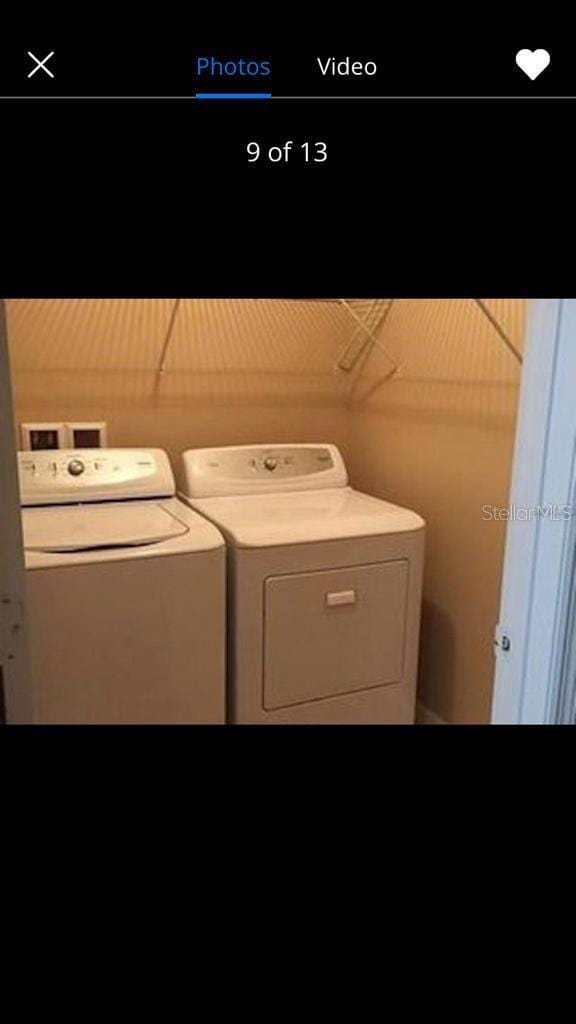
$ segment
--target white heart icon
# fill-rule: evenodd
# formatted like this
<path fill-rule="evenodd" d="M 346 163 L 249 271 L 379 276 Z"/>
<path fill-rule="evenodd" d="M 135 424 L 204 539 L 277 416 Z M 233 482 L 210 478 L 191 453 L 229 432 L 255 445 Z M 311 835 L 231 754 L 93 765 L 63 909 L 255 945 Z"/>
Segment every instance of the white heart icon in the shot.
<path fill-rule="evenodd" d="M 547 50 L 543 49 L 538 49 L 534 51 L 527 49 L 521 49 L 516 55 L 516 63 L 533 82 L 550 63 L 551 58 Z"/>

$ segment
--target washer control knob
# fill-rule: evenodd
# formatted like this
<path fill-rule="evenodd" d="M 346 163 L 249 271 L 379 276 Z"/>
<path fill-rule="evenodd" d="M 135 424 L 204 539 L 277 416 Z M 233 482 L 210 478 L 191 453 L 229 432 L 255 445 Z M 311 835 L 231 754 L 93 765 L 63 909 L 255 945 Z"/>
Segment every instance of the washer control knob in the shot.
<path fill-rule="evenodd" d="M 74 459 L 69 462 L 67 467 L 69 474 L 74 476 L 78 476 L 82 474 L 85 469 L 85 465 L 80 459 Z"/>
<path fill-rule="evenodd" d="M 264 461 L 264 465 L 267 470 L 272 471 L 276 469 L 278 462 L 275 457 L 266 457 Z"/>

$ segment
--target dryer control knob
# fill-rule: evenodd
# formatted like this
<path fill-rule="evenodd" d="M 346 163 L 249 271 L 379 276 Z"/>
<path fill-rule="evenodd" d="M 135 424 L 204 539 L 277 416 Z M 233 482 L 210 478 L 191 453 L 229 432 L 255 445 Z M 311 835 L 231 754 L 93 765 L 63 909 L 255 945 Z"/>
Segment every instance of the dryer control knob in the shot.
<path fill-rule="evenodd" d="M 79 476 L 84 472 L 85 468 L 84 464 L 81 460 L 75 459 L 68 462 L 68 473 L 74 476 Z"/>
<path fill-rule="evenodd" d="M 276 458 L 272 457 L 267 457 L 264 461 L 264 465 L 267 470 L 271 471 L 276 469 L 278 463 Z"/>

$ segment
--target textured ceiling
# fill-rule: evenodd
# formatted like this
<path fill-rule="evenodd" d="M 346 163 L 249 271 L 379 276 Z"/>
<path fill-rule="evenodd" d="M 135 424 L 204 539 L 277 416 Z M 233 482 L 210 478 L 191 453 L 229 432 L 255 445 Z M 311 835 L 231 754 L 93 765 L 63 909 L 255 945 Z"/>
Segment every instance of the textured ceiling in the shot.
<path fill-rule="evenodd" d="M 73 370 L 78 369 L 157 370 L 164 354 L 165 371 L 232 370 L 244 371 L 292 367 L 322 370 L 358 328 L 347 309 L 336 302 L 313 302 L 278 300 L 179 300 L 174 318 L 175 300 L 74 300 L 12 300 L 7 303 L 11 358 L 14 370 Z M 369 313 L 373 303 L 355 302 L 361 316 Z"/>
<path fill-rule="evenodd" d="M 74 387 L 76 394 L 107 396 L 158 394 L 183 398 L 256 393 L 283 396 L 339 395 L 344 401 L 362 378 L 370 387 L 397 365 L 399 377 L 431 380 L 518 379 L 518 365 L 474 300 L 391 300 L 383 299 L 327 300 L 186 299 L 52 300 L 9 300 L 7 306 L 11 364 L 16 384 L 39 396 L 45 388 L 64 394 Z M 522 343 L 525 303 L 520 300 L 485 300 L 490 311 L 518 348 Z"/>

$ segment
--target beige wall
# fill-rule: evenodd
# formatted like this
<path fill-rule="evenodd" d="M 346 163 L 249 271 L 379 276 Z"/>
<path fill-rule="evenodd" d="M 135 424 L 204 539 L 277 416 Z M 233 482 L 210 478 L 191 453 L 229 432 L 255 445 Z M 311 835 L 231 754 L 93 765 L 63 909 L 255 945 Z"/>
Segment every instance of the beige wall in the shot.
<path fill-rule="evenodd" d="M 402 366 L 396 375 L 386 380 L 391 365 L 376 348 L 356 383 L 350 410 L 349 468 L 355 486 L 417 510 L 427 521 L 424 598 L 419 677 L 419 700 L 450 723 L 481 723 L 489 720 L 493 666 L 493 629 L 497 620 L 505 529 L 502 521 L 483 521 L 482 505 L 507 506 L 519 375 L 516 362 L 472 301 L 406 301 L 395 302 L 379 338 Z M 490 307 L 520 347 L 525 307 L 523 302 L 490 302 Z"/>
<path fill-rule="evenodd" d="M 244 300 L 182 300 L 170 333 L 175 300 L 21 300 L 7 303 L 16 420 L 107 419 L 110 445 L 160 445 L 176 458 L 185 447 L 230 443 L 330 440 L 342 447 L 354 486 L 416 509 L 427 519 L 427 546 L 420 668 L 420 700 L 451 723 L 488 721 L 493 668 L 492 637 L 497 615 L 504 536 L 503 523 L 482 521 L 482 506 L 507 504 L 519 371 L 514 359 L 471 300 L 395 300 L 378 336 L 401 367 L 390 379 L 390 361 L 375 347 L 350 375 L 334 371 L 340 353 L 364 341 L 347 312 L 335 304 Z M 520 346 L 525 308 L 522 301 L 489 301 L 490 309 Z M 360 301 L 356 309 L 375 326 L 382 311 Z M 157 374 L 165 351 L 165 373 Z"/>
<path fill-rule="evenodd" d="M 20 300 L 7 303 L 16 424 L 28 421 L 107 420 L 110 445 L 156 445 L 165 448 L 174 459 L 187 447 L 216 444 L 319 439 L 333 440 L 347 450 L 346 378 L 333 372 L 335 357 L 351 336 L 351 322 L 347 313 L 332 304 L 243 300 L 182 300 L 168 338 L 175 300 Z M 156 372 L 165 352 L 164 373 Z"/>
<path fill-rule="evenodd" d="M 267 399 L 258 394 L 203 397 L 187 399 L 182 397 L 94 394 L 93 399 L 86 395 L 80 400 L 74 397 L 76 379 L 67 376 L 61 383 L 64 390 L 69 387 L 69 395 L 65 398 L 50 393 L 33 395 L 29 382 L 20 376 L 15 386 L 15 410 L 17 422 L 90 421 L 106 420 L 108 429 L 108 443 L 112 446 L 145 446 L 165 448 L 177 474 L 180 453 L 187 448 L 229 444 L 305 441 L 315 438 L 335 441 L 347 453 L 348 431 L 348 417 L 344 405 L 326 400 L 294 398 L 284 401 Z"/>

